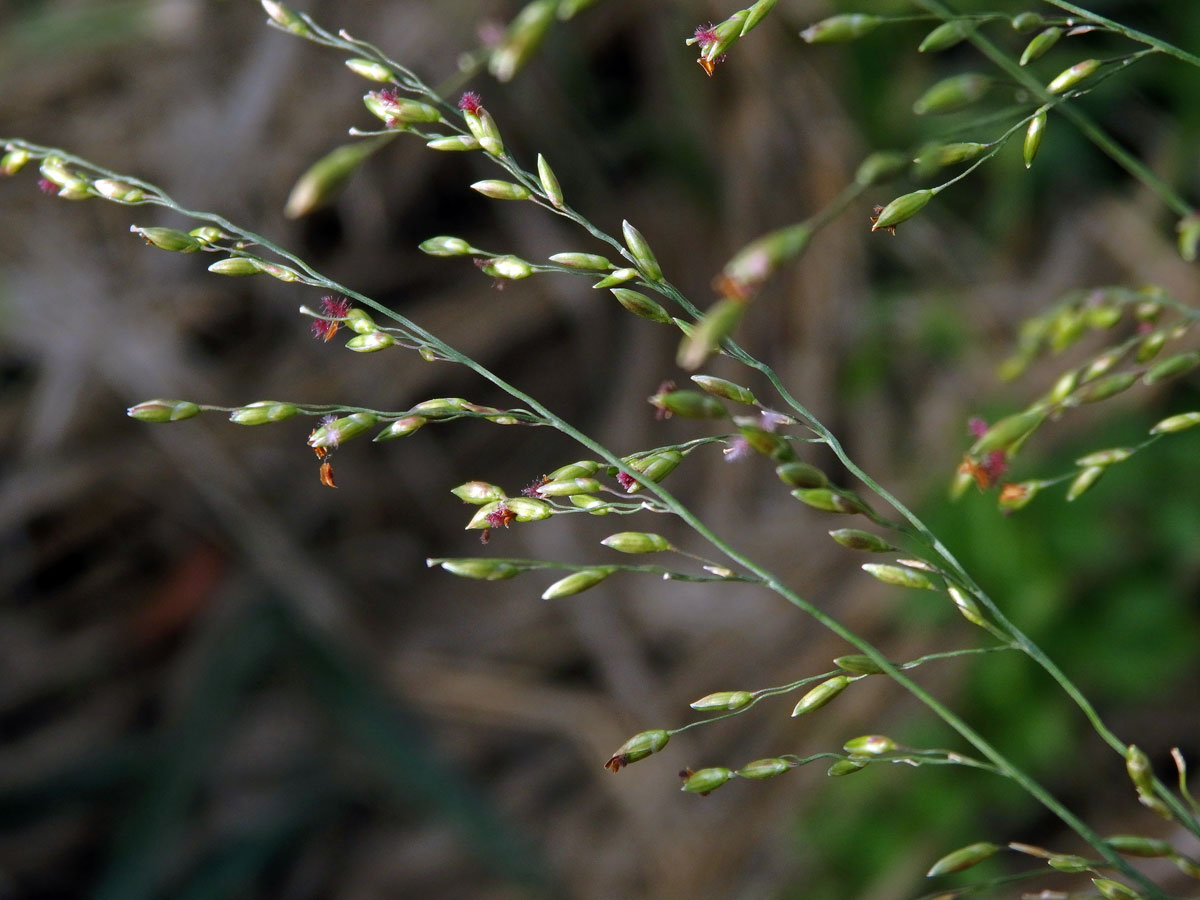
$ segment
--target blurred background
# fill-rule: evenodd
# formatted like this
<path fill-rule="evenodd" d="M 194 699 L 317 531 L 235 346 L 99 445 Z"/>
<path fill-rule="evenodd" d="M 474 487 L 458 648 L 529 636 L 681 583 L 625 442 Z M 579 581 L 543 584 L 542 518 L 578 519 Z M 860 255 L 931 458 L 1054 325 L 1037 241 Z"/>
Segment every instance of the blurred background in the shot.
<path fill-rule="evenodd" d="M 631 733 L 693 720 L 687 703 L 712 691 L 769 687 L 828 670 L 849 648 L 764 591 L 616 577 L 578 597 L 539 601 L 551 575 L 483 585 L 425 568 L 427 556 L 493 555 L 605 562 L 598 539 L 637 526 L 703 551 L 670 523 L 569 516 L 498 532 L 484 551 L 451 487 L 474 478 L 519 488 L 581 452 L 550 433 L 470 421 L 429 427 L 399 442 L 347 444 L 337 455 L 337 491 L 319 485 L 304 418 L 249 431 L 212 414 L 166 427 L 129 420 L 124 408 L 159 395 L 232 406 L 266 398 L 403 410 L 433 396 L 509 405 L 469 373 L 399 352 L 360 355 L 314 341 L 296 307 L 320 297 L 269 279 L 210 278 L 203 259 L 148 250 L 128 225 L 191 226 L 160 211 L 43 197 L 32 169 L 0 185 L 0 898 L 613 898 L 908 898 L 930 890 L 922 875 L 935 858 L 971 840 L 1022 841 L 1080 853 L 1084 846 L 1005 783 L 971 771 L 872 767 L 849 779 L 828 779 L 820 762 L 768 782 L 734 781 L 706 799 L 678 792 L 677 770 L 834 749 L 853 736 L 880 731 L 913 745 L 963 748 L 898 689 L 871 679 L 816 714 L 793 721 L 786 696 L 729 721 L 679 734 L 662 753 L 613 776 L 600 766 Z M 1077 286 L 1156 283 L 1187 304 L 1200 302 L 1195 269 L 1178 260 L 1171 214 L 1056 118 L 1030 171 L 1014 145 L 891 236 L 868 233 L 870 207 L 928 182 L 905 180 L 869 191 L 760 294 L 737 339 L 776 368 L 869 472 L 921 512 L 999 603 L 1081 683 L 1121 737 L 1143 745 L 1165 776 L 1174 745 L 1199 767 L 1200 434 L 1183 433 L 1122 465 L 1069 507 L 1055 488 L 1011 518 L 997 513 L 994 492 L 945 500 L 974 415 L 998 419 L 1116 338 L 1098 333 L 1004 387 L 994 378 L 1021 321 Z M 657 420 L 643 399 L 677 371 L 672 333 L 628 314 L 579 279 L 539 276 L 497 288 L 468 261 L 426 258 L 416 244 L 439 233 L 538 262 L 556 251 L 606 249 L 532 206 L 488 202 L 466 186 L 497 173 L 475 154 L 434 153 L 403 137 L 372 157 L 331 206 L 296 222 L 281 213 L 294 180 L 353 126 L 374 127 L 360 100 L 366 87 L 333 53 L 270 30 L 250 0 L 8 0 L 0 8 L 0 129 L 156 182 L 187 206 L 216 211 L 297 251 L 325 273 L 405 313 L 623 454 L 715 432 L 707 423 Z M 948 124 L 912 116 L 911 104 L 937 77 L 986 66 L 966 44 L 938 56 L 914 52 L 929 23 L 882 29 L 849 47 L 805 46 L 798 30 L 849 5 L 786 0 L 706 79 L 684 39 L 734 4 L 603 0 L 560 26 L 512 83 L 471 78 L 519 159 L 549 158 L 571 203 L 612 234 L 627 217 L 649 238 L 669 278 L 702 307 L 723 261 L 754 236 L 817 212 L 872 149 L 913 150 Z M 898 660 L 982 641 L 942 597 L 878 585 L 825 532 L 851 523 L 797 505 L 761 458 L 730 465 L 715 448 L 693 454 L 668 483 L 714 527 Z M 1106 832 L 1180 836 L 1136 803 L 1121 764 L 1030 664 L 996 656 L 917 669 L 918 679 Z M 1200 190 L 1200 74 L 1175 61 L 1146 59 L 1081 104 L 1186 197 Z M 435 84 L 463 88 L 459 59 L 497 36 L 519 3 L 310 1 L 299 8 L 375 43 Z M 1014 466 L 1013 479 L 1060 474 L 1083 452 L 1137 441 L 1157 419 L 1200 406 L 1195 375 L 1072 413 L 1036 435 Z M 1099 2 L 1103 12 L 1194 49 L 1200 45 L 1200 4 Z M 1128 52 L 1128 44 L 1094 34 L 1064 40 L 1036 69 L 1046 79 L 1081 58 Z M 1001 22 L 990 33 L 1016 55 L 1027 40 Z M 1028 888 L 1068 890 L 1081 882 L 1052 873 Z M 705 370 L 770 391 L 719 360 Z M 993 122 L 954 139 L 989 139 L 1004 129 Z M 840 477 L 831 455 L 805 456 Z M 989 111 L 1014 100 L 1003 86 Z"/>

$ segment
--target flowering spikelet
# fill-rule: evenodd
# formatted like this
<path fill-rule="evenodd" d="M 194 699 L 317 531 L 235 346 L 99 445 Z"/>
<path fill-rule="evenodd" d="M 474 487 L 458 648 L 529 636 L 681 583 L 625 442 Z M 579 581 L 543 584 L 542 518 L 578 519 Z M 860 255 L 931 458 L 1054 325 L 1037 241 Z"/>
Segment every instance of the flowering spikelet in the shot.
<path fill-rule="evenodd" d="M 322 446 L 317 446 L 313 447 L 315 453 L 318 459 L 323 460 L 328 456 L 331 451 L 337 447 L 337 436 L 335 433 L 333 443 L 330 447 Z M 311 434 L 315 434 L 321 428 L 331 424 L 336 421 L 336 416 L 332 414 L 326 414 L 319 420 L 318 425 Z"/>
<path fill-rule="evenodd" d="M 968 454 L 960 465 L 958 471 L 973 476 L 980 490 L 987 490 L 997 483 L 1008 470 L 1006 450 L 996 449 L 987 452 L 981 460 L 972 459 Z M 977 439 L 988 432 L 988 423 L 980 417 L 972 417 L 968 422 L 968 430 Z"/>
<path fill-rule="evenodd" d="M 457 105 L 460 110 L 466 113 L 478 114 L 482 107 L 482 103 L 480 95 L 476 92 L 472 91 L 468 91 L 463 94 Z"/>
<path fill-rule="evenodd" d="M 480 538 L 481 543 L 487 544 L 490 539 L 490 529 L 494 527 L 503 527 L 507 528 L 510 522 L 516 519 L 516 515 L 505 503 L 500 503 L 496 508 L 485 517 L 489 527 L 484 529 L 481 533 Z"/>
<path fill-rule="evenodd" d="M 327 342 L 339 331 L 340 324 L 337 320 L 346 318 L 351 308 L 351 303 L 348 299 L 331 295 L 321 298 L 321 309 L 328 318 L 316 318 L 312 324 L 312 332 L 315 337 Z"/>
<path fill-rule="evenodd" d="M 754 452 L 745 437 L 739 436 L 731 441 L 729 446 L 724 449 L 723 452 L 726 462 L 734 462 L 739 461 L 748 457 Z"/>
<path fill-rule="evenodd" d="M 631 492 L 637 485 L 636 479 L 624 472 L 619 472 L 616 476 L 618 481 L 627 492 Z"/>
<path fill-rule="evenodd" d="M 715 26 L 711 23 L 696 28 L 692 39 L 688 42 L 697 45 L 701 55 L 697 61 L 710 78 L 716 66 L 725 60 L 726 55 L 722 54 L 712 59 L 708 54 L 709 48 L 720 40 Z"/>
<path fill-rule="evenodd" d="M 534 498 L 541 498 L 540 488 L 551 480 L 547 476 L 543 475 L 521 490 L 523 496 Z"/>

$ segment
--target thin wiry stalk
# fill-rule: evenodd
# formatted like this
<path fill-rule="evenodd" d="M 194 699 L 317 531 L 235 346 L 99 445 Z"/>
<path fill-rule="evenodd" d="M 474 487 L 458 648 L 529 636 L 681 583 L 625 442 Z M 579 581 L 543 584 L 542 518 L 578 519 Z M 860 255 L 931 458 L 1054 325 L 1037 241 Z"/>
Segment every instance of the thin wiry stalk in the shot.
<path fill-rule="evenodd" d="M 472 358 L 455 349 L 411 320 L 353 289 L 329 279 L 300 258 L 258 234 L 242 228 L 216 214 L 187 209 L 154 185 L 112 172 L 70 154 L 12 139 L 8 145 L 22 148 L 40 159 L 51 155 L 91 173 L 141 187 L 148 194 L 145 203 L 164 207 L 198 221 L 216 225 L 229 235 L 252 242 L 284 259 L 305 274 L 305 283 L 349 297 L 376 312 L 395 321 L 449 361 L 458 362 L 509 395 L 548 424 L 617 469 L 635 479 L 653 497 L 731 562 L 760 579 L 763 585 L 872 659 L 883 671 L 979 751 L 1002 774 L 1012 780 L 1089 843 L 1112 865 L 1143 887 L 1150 899 L 1169 900 L 1156 887 L 1116 854 L 1086 824 L 957 715 L 901 671 L 879 649 L 782 582 L 780 578 L 724 540 L 662 485 L 643 478 L 603 444 L 576 428 L 537 400 Z M 860 477 L 912 521 L 919 532 L 929 537 L 934 548 L 942 545 L 918 519 L 859 469 Z M 830 432 L 784 391 L 781 395 L 798 409 L 816 432 L 848 463 L 848 458 Z M 757 365 L 781 389 L 777 375 L 762 362 Z M 971 584 L 957 562 L 950 563 Z M 943 551 L 948 563 L 954 558 Z"/>

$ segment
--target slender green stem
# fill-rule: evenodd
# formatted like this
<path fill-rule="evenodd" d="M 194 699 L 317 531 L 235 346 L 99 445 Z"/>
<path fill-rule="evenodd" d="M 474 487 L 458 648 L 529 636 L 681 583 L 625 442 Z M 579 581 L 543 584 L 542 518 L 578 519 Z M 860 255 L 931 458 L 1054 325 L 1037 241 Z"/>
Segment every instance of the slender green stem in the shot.
<path fill-rule="evenodd" d="M 460 363 L 521 402 L 551 425 L 641 484 L 643 488 L 725 556 L 754 575 L 769 588 L 874 660 L 890 677 L 916 697 L 985 756 L 999 772 L 1014 781 L 1099 850 L 1115 866 L 1146 888 L 1152 897 L 1164 896 L 1108 849 L 1092 831 L 1027 774 L 1020 770 L 966 723 L 888 661 L 880 651 L 779 581 L 775 576 L 725 542 L 660 485 L 644 480 L 608 449 L 570 425 L 528 395 L 404 317 L 361 294 L 328 279 L 299 258 L 255 234 L 240 229 L 219 216 L 184 209 L 153 186 L 102 170 L 77 158 L 42 148 L 35 149 L 62 156 L 66 161 L 147 189 L 147 203 L 157 204 L 210 223 L 261 246 L 294 265 L 306 283 L 339 292 L 397 322 L 418 342 L 435 350 L 443 358 Z M 1046 669 L 1075 701 L 1105 740 L 1121 753 L 1125 745 L 1109 732 L 1080 692 L 1035 645 L 1012 625 L 975 583 L 939 539 L 899 501 L 852 462 L 833 434 L 789 394 L 772 369 L 732 344 L 727 344 L 725 352 L 764 374 L 816 435 L 833 450 L 845 467 L 906 519 L 915 535 L 944 561 L 953 575 L 979 599 L 1012 636 L 1021 649 Z M 1117 158 L 1123 151 L 1094 126 L 1088 136 L 1158 193 L 1178 212 L 1191 209 L 1153 176 L 1131 157 Z M 585 217 L 570 209 L 555 210 L 631 259 L 621 242 L 597 229 Z M 1022 70 L 996 50 L 1004 61 L 1003 68 L 1038 95 L 1055 101 Z M 678 290 L 664 281 L 647 285 L 671 297 L 695 317 L 699 312 Z M 506 155 L 495 161 L 540 195 L 537 183 Z M 813 218 L 823 223 L 850 203 L 861 189 L 848 189 L 832 207 Z M 409 88 L 435 96 L 406 69 L 402 72 Z M 322 31 L 324 42 L 341 50 L 346 46 Z M 1066 103 L 1063 114 L 1081 116 Z M 986 54 L 987 41 L 972 37 Z M 928 8 L 942 6 L 934 0 L 922 0 Z M 361 42 L 353 42 L 353 47 L 377 50 Z"/>

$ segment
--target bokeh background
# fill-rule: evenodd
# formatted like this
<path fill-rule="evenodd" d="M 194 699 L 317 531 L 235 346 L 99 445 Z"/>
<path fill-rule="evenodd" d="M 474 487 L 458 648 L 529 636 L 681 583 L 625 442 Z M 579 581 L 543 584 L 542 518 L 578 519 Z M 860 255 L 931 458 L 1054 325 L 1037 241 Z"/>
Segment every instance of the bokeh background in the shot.
<path fill-rule="evenodd" d="M 715 690 L 764 688 L 826 670 L 848 648 L 763 591 L 615 578 L 579 597 L 542 602 L 543 578 L 480 585 L 425 568 L 426 556 L 488 554 L 591 561 L 602 536 L 632 525 L 701 549 L 669 523 L 569 517 L 500 532 L 483 552 L 450 488 L 476 477 L 516 489 L 581 453 L 546 432 L 468 422 L 429 427 L 398 443 L 352 443 L 337 453 L 337 491 L 320 486 L 303 419 L 250 431 L 211 415 L 164 427 L 127 420 L 123 408 L 156 395 L 233 405 L 267 397 L 401 409 L 438 395 L 505 405 L 493 389 L 459 370 L 396 351 L 363 356 L 313 341 L 297 306 L 320 298 L 269 279 L 214 279 L 201 259 L 148 250 L 128 225 L 187 225 L 159 211 L 44 197 L 27 171 L 0 186 L 0 898 L 187 898 L 907 898 L 929 890 L 922 873 L 940 855 L 971 840 L 1024 841 L 1080 853 L 1082 845 L 1003 782 L 966 771 L 873 767 L 849 779 L 827 779 L 820 763 L 766 783 L 733 782 L 706 799 L 680 793 L 675 770 L 837 748 L 851 736 L 879 731 L 916 745 L 957 747 L 955 739 L 888 683 L 863 682 L 816 715 L 792 721 L 787 698 L 676 738 L 663 753 L 612 776 L 600 766 L 630 733 L 690 722 L 689 701 Z M 1071 506 L 1056 489 L 1006 519 L 990 494 L 945 500 L 973 415 L 1005 415 L 1113 338 L 1102 333 L 1004 387 L 994 378 L 1021 321 L 1076 286 L 1155 283 L 1196 305 L 1200 284 L 1174 249 L 1172 216 L 1058 119 L 1028 173 L 1015 145 L 892 236 L 867 232 L 869 210 L 920 181 L 872 189 L 758 298 L 738 340 L 774 366 L 872 474 L 921 511 L 1007 611 L 1075 675 L 1122 736 L 1141 743 L 1165 774 L 1174 745 L 1199 766 L 1200 436 L 1184 433 L 1119 467 Z M 294 179 L 356 126 L 371 127 L 358 81 L 333 53 L 270 30 L 250 0 L 7 0 L 0 8 L 0 133 L 58 146 L 161 184 L 184 204 L 217 211 L 298 251 L 324 272 L 406 313 L 622 453 L 691 438 L 710 426 L 655 419 L 644 398 L 678 372 L 670 332 L 632 317 L 576 279 L 541 276 L 497 288 L 468 261 L 425 258 L 415 245 L 439 233 L 536 261 L 558 251 L 603 249 L 539 209 L 487 201 L 466 186 L 496 172 L 473 154 L 437 154 L 402 138 L 371 159 L 330 207 L 296 222 L 281 213 Z M 669 277 L 703 307 L 722 261 L 759 232 L 809 216 L 837 193 L 871 149 L 911 150 L 947 125 L 913 117 L 910 104 L 936 77 L 985 65 L 965 45 L 935 58 L 914 52 L 927 24 L 883 29 L 849 48 L 807 47 L 797 31 L 846 5 L 785 0 L 708 80 L 682 41 L 732 4 L 604 0 L 561 27 L 511 84 L 471 78 L 520 159 L 546 153 L 573 205 L 610 233 L 627 217 L 649 237 Z M 719 531 L 900 660 L 981 640 L 942 598 L 877 585 L 824 532 L 848 523 L 798 506 L 762 459 L 728 465 L 715 448 L 692 455 L 670 484 Z M 918 669 L 920 680 L 1106 831 L 1179 837 L 1136 803 L 1120 763 L 1029 664 L 995 657 Z M 1200 191 L 1200 75 L 1178 62 L 1152 58 L 1107 83 L 1082 105 L 1185 196 Z M 300 8 L 376 43 L 436 84 L 462 88 L 461 58 L 494 37 L 519 6 L 503 2 L 310 2 Z M 1063 417 L 1023 449 L 1014 478 L 1059 474 L 1082 452 L 1137 440 L 1159 417 L 1200 406 L 1195 375 Z M 1194 49 L 1200 45 L 1200 5 L 1105 2 L 1102 11 Z M 1081 57 L 1126 52 L 1121 43 L 1096 35 L 1065 40 L 1037 69 L 1048 78 Z M 1050 874 L 1029 889 L 1069 890 L 1080 882 Z M 994 37 L 1017 53 L 1025 40 L 999 24 Z M 748 381 L 718 360 L 709 372 Z"/>

